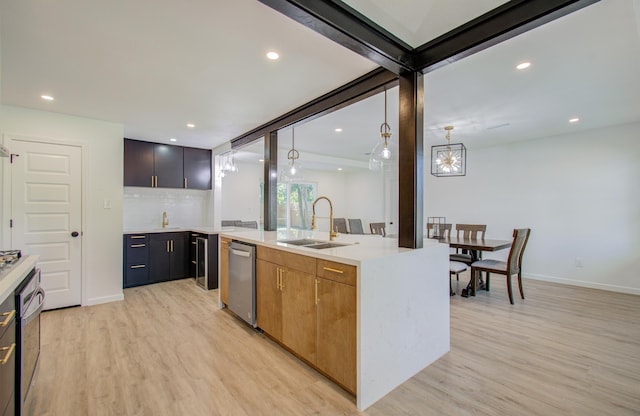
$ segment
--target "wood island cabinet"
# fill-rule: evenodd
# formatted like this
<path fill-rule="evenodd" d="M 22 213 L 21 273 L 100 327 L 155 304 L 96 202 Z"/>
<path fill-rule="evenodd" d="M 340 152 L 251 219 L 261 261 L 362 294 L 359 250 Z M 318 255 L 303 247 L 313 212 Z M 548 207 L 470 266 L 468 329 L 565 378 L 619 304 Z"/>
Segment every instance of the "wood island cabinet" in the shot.
<path fill-rule="evenodd" d="M 226 305 L 228 304 L 228 279 L 229 265 L 228 260 L 229 248 L 229 244 L 232 240 L 228 238 L 222 237 L 220 239 L 220 277 L 219 281 L 220 287 L 220 301 Z"/>
<path fill-rule="evenodd" d="M 356 267 L 334 262 L 318 260 L 318 295 L 317 318 L 317 367 L 352 393 L 356 394 L 356 373 L 357 369 L 356 348 L 356 304 L 357 300 L 356 285 Z"/>
<path fill-rule="evenodd" d="M 352 393 L 356 391 L 356 267 L 265 247 L 257 246 L 256 278 L 257 324 L 259 328 Z"/>

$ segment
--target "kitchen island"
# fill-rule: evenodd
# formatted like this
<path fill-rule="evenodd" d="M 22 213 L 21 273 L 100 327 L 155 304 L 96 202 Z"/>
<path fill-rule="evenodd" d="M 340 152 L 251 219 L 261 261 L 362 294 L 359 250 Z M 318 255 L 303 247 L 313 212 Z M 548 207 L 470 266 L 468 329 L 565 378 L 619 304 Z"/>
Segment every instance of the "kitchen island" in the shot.
<path fill-rule="evenodd" d="M 315 297 L 317 312 L 308 306 L 294 322 L 299 332 L 306 329 L 301 323 L 309 313 L 317 318 L 317 324 L 305 327 L 308 332 L 318 331 L 315 337 L 319 342 L 313 349 L 313 333 L 307 341 L 294 337 L 300 347 L 276 336 L 270 326 L 265 332 L 310 364 L 355 394 L 358 409 L 364 410 L 450 350 L 449 321 L 448 246 L 427 240 L 423 249 L 406 249 L 397 247 L 397 240 L 376 235 L 340 235 L 332 242 L 346 245 L 320 249 L 291 244 L 286 242 L 298 239 L 329 241 L 328 233 L 305 231 L 273 231 L 245 230 L 241 231 L 220 231 L 222 254 L 225 242 L 233 240 L 257 245 L 258 250 L 257 285 L 263 285 L 268 273 L 274 274 L 278 290 L 292 285 L 283 281 L 283 272 L 290 269 L 292 275 L 298 276 L 301 269 L 309 268 L 301 275 L 316 280 Z M 354 272 L 355 325 L 351 327 L 343 322 L 336 322 L 333 328 L 355 328 L 355 334 L 339 334 L 334 341 L 342 344 L 350 336 L 355 337 L 355 385 L 353 389 L 321 364 L 320 332 L 324 326 L 321 322 L 323 298 L 330 302 L 334 293 L 324 293 L 317 283 L 325 278 L 338 280 L 331 276 L 322 276 L 323 271 L 337 272 L 341 278 L 348 276 L 350 266 Z M 273 304 L 275 300 L 259 298 L 265 293 L 259 286 L 257 296 L 259 327 L 272 317 L 261 317 L 261 303 Z M 328 367 L 340 368 L 341 357 L 334 354 Z M 221 263 L 221 300 L 224 296 L 224 258 Z M 337 319 L 345 320 L 343 296 L 338 302 L 341 311 Z M 297 300 L 305 297 L 302 286 L 296 284 Z M 270 262 L 278 269 L 271 273 L 268 268 Z M 338 283 L 344 288 L 349 282 Z"/>

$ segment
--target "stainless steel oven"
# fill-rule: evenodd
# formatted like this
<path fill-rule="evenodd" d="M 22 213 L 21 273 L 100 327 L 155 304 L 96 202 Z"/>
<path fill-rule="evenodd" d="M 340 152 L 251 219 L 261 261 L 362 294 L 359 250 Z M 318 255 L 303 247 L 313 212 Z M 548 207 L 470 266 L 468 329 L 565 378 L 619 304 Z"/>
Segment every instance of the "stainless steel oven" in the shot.
<path fill-rule="evenodd" d="M 16 308 L 18 315 L 17 324 L 17 345 L 21 347 L 17 348 L 16 359 L 16 415 L 23 415 L 22 409 L 27 398 L 32 381 L 37 367 L 40 350 L 40 314 L 44 305 L 45 293 L 40 284 L 40 269 L 34 269 L 16 290 Z"/>

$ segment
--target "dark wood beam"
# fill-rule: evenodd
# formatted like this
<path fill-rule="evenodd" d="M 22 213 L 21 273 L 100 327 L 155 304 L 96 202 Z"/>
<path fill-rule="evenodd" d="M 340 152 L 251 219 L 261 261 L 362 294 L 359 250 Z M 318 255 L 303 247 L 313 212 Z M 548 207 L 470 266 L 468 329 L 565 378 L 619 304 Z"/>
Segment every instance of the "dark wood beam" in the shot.
<path fill-rule="evenodd" d="M 278 143 L 278 135 L 277 131 L 272 131 L 265 135 L 264 146 L 264 201 L 263 214 L 264 222 L 263 226 L 265 231 L 277 231 L 277 155 Z"/>
<path fill-rule="evenodd" d="M 349 49 L 369 59 L 384 68 L 397 74 L 403 71 L 411 70 L 413 66 L 411 62 L 411 47 L 384 29 L 341 1 L 297 0 L 259 0 L 260 2 Z"/>
<path fill-rule="evenodd" d="M 285 114 L 231 140 L 232 148 L 241 147 L 263 137 L 270 132 L 302 122 L 307 122 L 328 113 L 344 107 L 382 91 L 384 87 L 388 88 L 397 85 L 398 76 L 382 68 L 378 68 L 353 81 L 338 88 Z"/>
<path fill-rule="evenodd" d="M 424 128 L 423 115 L 423 75 L 419 72 L 415 72 L 400 74 L 399 87 L 399 170 L 398 243 L 399 247 L 412 248 L 423 248 L 423 192 L 424 172 L 423 133 Z"/>
<path fill-rule="evenodd" d="M 459 60 L 556 19 L 601 0 L 512 0 L 495 9 L 419 47 L 412 52 L 412 60 L 416 69 L 426 73 Z"/>

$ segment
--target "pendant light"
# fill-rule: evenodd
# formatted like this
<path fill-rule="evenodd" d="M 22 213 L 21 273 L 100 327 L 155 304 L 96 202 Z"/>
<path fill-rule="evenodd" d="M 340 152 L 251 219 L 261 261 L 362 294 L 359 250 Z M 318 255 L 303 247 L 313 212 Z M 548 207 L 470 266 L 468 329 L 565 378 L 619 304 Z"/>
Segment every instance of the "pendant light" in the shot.
<path fill-rule="evenodd" d="M 378 170 L 390 166 L 392 161 L 396 156 L 397 152 L 395 148 L 395 144 L 391 140 L 392 135 L 390 126 L 387 122 L 387 91 L 385 87 L 384 92 L 384 121 L 380 127 L 380 140 L 373 149 L 370 154 L 369 163 L 369 170 Z"/>
<path fill-rule="evenodd" d="M 466 148 L 462 143 L 450 144 L 450 134 L 454 127 L 452 126 L 444 126 L 446 133 L 445 137 L 447 141 L 447 145 L 442 145 L 432 146 L 431 151 L 431 174 L 438 177 L 457 176 L 466 176 Z"/>
<path fill-rule="evenodd" d="M 301 179 L 302 173 L 302 166 L 298 160 L 300 156 L 299 152 L 295 148 L 295 128 L 292 127 L 292 146 L 287 155 L 288 165 L 282 174 L 282 181 L 291 181 L 294 179 Z"/>

